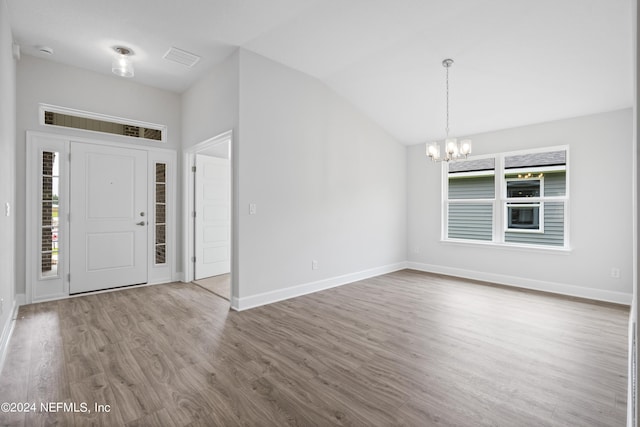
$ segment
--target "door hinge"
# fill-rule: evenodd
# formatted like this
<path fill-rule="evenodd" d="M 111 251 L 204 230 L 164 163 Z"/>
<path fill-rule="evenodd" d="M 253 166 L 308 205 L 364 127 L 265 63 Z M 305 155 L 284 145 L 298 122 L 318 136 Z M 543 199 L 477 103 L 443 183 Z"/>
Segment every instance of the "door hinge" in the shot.
<path fill-rule="evenodd" d="M 70 282 L 70 274 L 71 273 L 67 274 L 67 281 Z"/>
<path fill-rule="evenodd" d="M 196 172 L 196 166 L 192 166 L 192 172 Z"/>
<path fill-rule="evenodd" d="M 192 217 L 194 217 L 195 219 L 196 215 L 196 211 L 193 211 L 192 213 Z"/>
<path fill-rule="evenodd" d="M 196 257 L 192 257 L 192 262 L 196 263 L 194 262 L 196 262 Z"/>
<path fill-rule="evenodd" d="M 71 154 L 69 151 L 68 158 L 69 162 L 71 159 Z"/>
<path fill-rule="evenodd" d="M 67 221 L 70 222 L 70 213 L 68 213 L 67 216 Z"/>

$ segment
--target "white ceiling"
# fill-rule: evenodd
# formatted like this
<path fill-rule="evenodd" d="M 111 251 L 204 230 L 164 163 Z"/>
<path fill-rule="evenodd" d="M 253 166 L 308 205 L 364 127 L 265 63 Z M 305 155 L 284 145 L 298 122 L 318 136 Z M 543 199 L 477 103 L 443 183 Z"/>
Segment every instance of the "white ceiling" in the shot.
<path fill-rule="evenodd" d="M 103 73 L 110 73 L 113 45 L 126 45 L 135 51 L 136 82 L 181 93 L 240 46 L 320 79 L 404 143 L 413 144 L 444 137 L 445 122 L 444 58 L 451 57 L 455 62 L 450 72 L 451 92 L 451 129 L 453 134 L 462 135 L 631 107 L 633 89 L 631 0 L 135 0 L 7 0 L 14 37 L 25 54 L 42 56 L 34 46 L 45 45 L 55 49 L 49 59 Z M 162 59 L 165 52 L 172 46 L 200 55 L 203 59 L 191 69 Z"/>

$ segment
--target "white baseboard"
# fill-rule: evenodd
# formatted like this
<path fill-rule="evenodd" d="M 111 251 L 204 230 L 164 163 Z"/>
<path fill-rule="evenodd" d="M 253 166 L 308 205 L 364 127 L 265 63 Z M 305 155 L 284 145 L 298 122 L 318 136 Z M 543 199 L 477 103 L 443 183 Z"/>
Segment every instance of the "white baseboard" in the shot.
<path fill-rule="evenodd" d="M 605 290 L 582 287 L 559 283 L 484 272 L 413 262 L 407 262 L 407 268 L 425 272 L 441 274 L 510 286 L 582 298 L 594 300 L 621 304 L 630 305 L 632 300 L 632 294 Z"/>
<path fill-rule="evenodd" d="M 25 294 L 18 294 L 15 298 L 12 308 L 11 312 L 4 325 L 2 329 L 2 334 L 0 337 L 0 373 L 2 372 L 8 348 L 9 341 L 13 331 L 18 312 L 19 306 L 24 304 Z"/>
<path fill-rule="evenodd" d="M 19 306 L 27 304 L 26 303 L 26 294 L 16 294 L 15 297 L 16 307 L 16 311 Z"/>
<path fill-rule="evenodd" d="M 232 298 L 231 304 L 231 308 L 237 311 L 241 311 L 276 302 L 324 290 L 376 276 L 389 273 L 407 268 L 407 262 L 402 262 L 339 276 L 272 291 L 246 297 L 238 298 Z"/>

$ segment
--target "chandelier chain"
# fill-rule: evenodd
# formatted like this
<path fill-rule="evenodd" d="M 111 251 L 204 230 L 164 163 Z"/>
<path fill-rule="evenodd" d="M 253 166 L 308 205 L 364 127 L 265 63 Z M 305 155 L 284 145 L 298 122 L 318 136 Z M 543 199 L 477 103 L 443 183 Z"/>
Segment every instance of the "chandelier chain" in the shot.
<path fill-rule="evenodd" d="M 446 118 L 446 128 L 445 128 L 447 138 L 449 135 L 449 66 L 446 66 Z"/>

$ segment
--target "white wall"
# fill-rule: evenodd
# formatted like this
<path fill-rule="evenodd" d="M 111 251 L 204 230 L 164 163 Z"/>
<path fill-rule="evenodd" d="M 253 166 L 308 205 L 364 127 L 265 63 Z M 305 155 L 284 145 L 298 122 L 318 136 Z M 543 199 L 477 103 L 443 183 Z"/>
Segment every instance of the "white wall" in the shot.
<path fill-rule="evenodd" d="M 16 236 L 16 293 L 25 293 L 25 191 L 26 147 L 25 132 L 29 130 L 83 137 L 89 137 L 93 134 L 78 130 L 38 125 L 38 110 L 39 102 L 143 121 L 167 125 L 167 142 L 162 144 L 155 142 L 133 139 L 115 135 L 100 135 L 99 139 L 136 145 L 159 146 L 176 150 L 180 148 L 181 126 L 180 94 L 161 90 L 138 84 L 134 80 L 128 80 L 115 76 L 105 75 L 25 55 L 18 63 L 17 72 L 17 92 L 16 207 L 15 212 L 17 221 Z M 178 227 L 176 236 L 180 242 L 181 234 Z"/>
<path fill-rule="evenodd" d="M 239 84 L 239 55 L 237 51 L 222 63 L 218 65 L 182 94 L 181 100 L 182 104 L 182 148 L 187 148 L 227 131 L 232 130 L 237 133 L 238 122 Z"/>
<path fill-rule="evenodd" d="M 195 84 L 182 94 L 182 148 L 187 149 L 199 143 L 230 130 L 233 132 L 231 148 L 232 152 L 232 193 L 237 201 L 238 183 L 238 170 L 237 145 L 239 134 L 239 54 L 237 50 L 220 64 L 215 67 Z M 237 228 L 232 231 L 232 291 L 233 296 L 238 296 L 238 275 Z M 182 256 L 178 265 L 182 271 L 186 271 L 182 266 Z M 187 203 L 187 198 L 183 197 L 183 203 Z M 237 206 L 232 209 L 237 210 Z"/>
<path fill-rule="evenodd" d="M 17 217 L 15 209 L 14 197 L 15 181 L 15 118 L 16 112 L 15 101 L 15 64 L 12 53 L 12 46 L 13 40 L 10 28 L 6 0 L 0 0 L 0 144 L 0 286 L 0 297 L 3 301 L 0 313 L 0 357 L 2 353 L 3 339 L 7 336 L 10 323 L 10 317 L 15 296 L 14 289 L 14 261 L 15 221 Z M 10 203 L 13 212 L 8 218 L 5 214 L 5 203 Z"/>
<path fill-rule="evenodd" d="M 634 221 L 633 238 L 633 293 L 629 325 L 629 358 L 627 408 L 627 427 L 636 427 L 638 397 L 634 390 L 640 390 L 640 378 L 636 376 L 638 359 L 637 346 L 638 334 L 637 330 L 638 320 L 638 282 L 639 278 L 638 271 L 639 256 L 638 245 L 638 231 L 640 227 L 638 213 L 638 201 L 640 197 L 640 186 L 638 168 L 640 152 L 638 145 L 638 124 L 640 113 L 638 106 L 638 98 L 640 94 L 640 87 L 638 83 L 638 75 L 640 55 L 638 51 L 640 48 L 638 28 L 638 20 L 640 13 L 637 0 L 633 0 L 631 18 L 632 22 L 633 70 L 633 145 L 634 149 L 633 158 L 633 178 L 634 187 L 633 208 Z"/>
<path fill-rule="evenodd" d="M 474 154 L 486 154 L 566 144 L 570 146 L 570 231 L 572 252 L 568 253 L 546 252 L 487 246 L 460 245 L 440 242 L 441 192 L 441 166 L 432 164 L 424 154 L 424 145 L 411 146 L 408 150 L 408 255 L 411 266 L 426 270 L 588 297 L 630 303 L 632 290 L 632 186 L 632 109 L 619 111 L 546 123 L 470 136 L 474 143 Z M 622 276 L 618 279 L 609 277 L 612 266 L 620 269 Z"/>
<path fill-rule="evenodd" d="M 240 300 L 251 301 L 248 305 L 284 295 L 276 291 L 402 262 L 406 260 L 406 148 L 318 80 L 248 51 L 240 49 L 240 128 L 237 154 L 239 158 L 239 260 Z M 249 215 L 249 203 L 257 204 L 257 215 Z M 319 268 L 312 271 L 312 260 L 317 260 Z"/>

